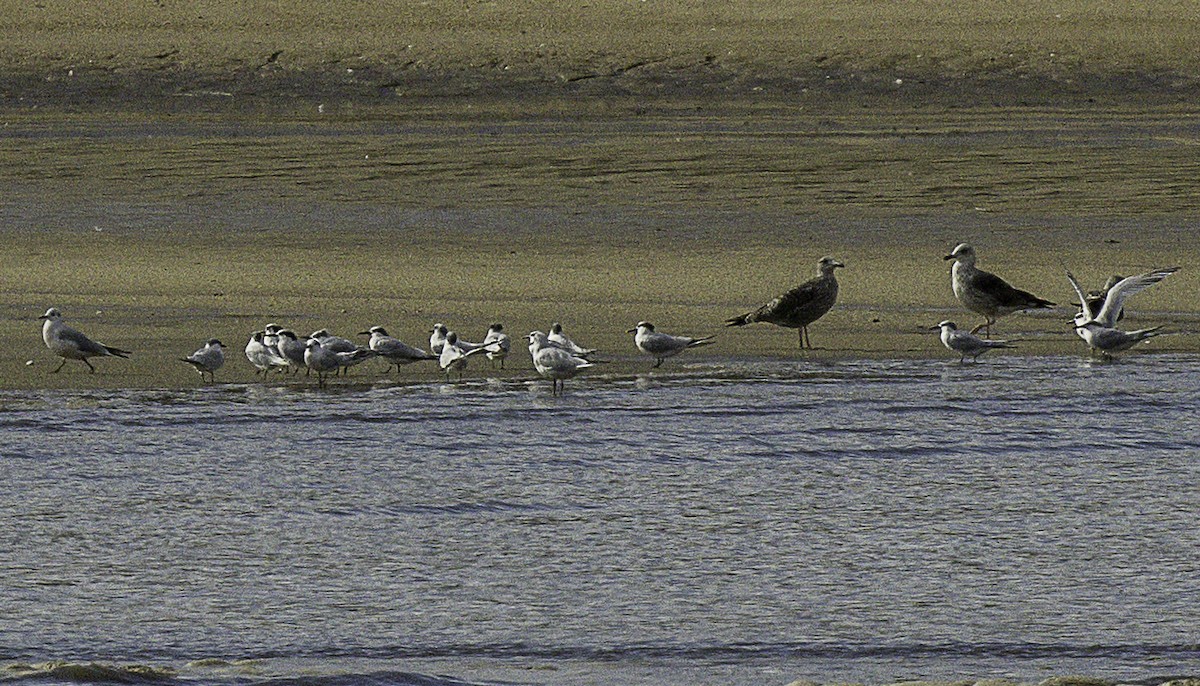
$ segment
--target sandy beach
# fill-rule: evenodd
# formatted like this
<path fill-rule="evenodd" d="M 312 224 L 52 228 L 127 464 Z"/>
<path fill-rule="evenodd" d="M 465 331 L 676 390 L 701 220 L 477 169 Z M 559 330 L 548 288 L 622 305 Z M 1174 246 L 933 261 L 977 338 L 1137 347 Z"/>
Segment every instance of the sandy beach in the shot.
<path fill-rule="evenodd" d="M 1052 312 L 1008 317 L 997 332 L 1021 343 L 1016 354 L 1086 354 L 1068 327 L 1072 297 L 1062 265 L 1096 288 L 1110 275 L 1180 264 L 1182 272 L 1133 301 L 1129 326 L 1164 324 L 1172 333 L 1131 354 L 1199 350 L 1200 284 L 1195 275 L 1197 64 L 1178 48 L 1198 19 L 1159 2 L 1133 8 L 1101 3 L 1103 22 L 1074 22 L 1098 6 L 1072 5 L 1055 14 L 1029 3 L 984 3 L 973 18 L 872 15 L 866 2 L 797 8 L 786 16 L 762 2 L 739 11 L 632 2 L 550 17 L 529 3 L 465 3 L 452 10 L 431 4 L 359 9 L 389 15 L 333 17 L 320 8 L 270 2 L 246 29 L 246 16 L 216 8 L 139 10 L 50 2 L 6 7 L 18 30 L 2 50 L 0 228 L 6 243 L 0 274 L 0 387 L 175 387 L 199 382 L 179 358 L 213 335 L 229 343 L 231 363 L 218 378 L 239 382 L 255 378 L 240 352 L 250 332 L 273 320 L 304 333 L 324 327 L 348 336 L 378 323 L 411 343 L 423 343 L 432 322 L 445 321 L 471 339 L 499 320 L 515 337 L 561 320 L 572 334 L 607 353 L 613 375 L 645 370 L 625 330 L 642 318 L 681 335 L 719 334 L 718 344 L 688 357 L 875 358 L 948 355 L 925 328 L 949 317 L 972 327 L 979 319 L 955 303 L 942 256 L 961 240 L 978 246 L 982 266 L 1062 306 Z M 720 324 L 812 276 L 823 254 L 844 260 L 840 305 L 811 329 L 816 351 L 799 353 L 793 331 L 762 325 L 731 331 Z M 50 376 L 57 362 L 41 344 L 36 317 L 52 305 L 92 337 L 136 352 L 132 360 L 101 360 L 94 376 L 77 362 Z M 522 348 L 503 375 L 531 375 Z M 436 379 L 436 370 L 407 368 L 400 379 Z"/>

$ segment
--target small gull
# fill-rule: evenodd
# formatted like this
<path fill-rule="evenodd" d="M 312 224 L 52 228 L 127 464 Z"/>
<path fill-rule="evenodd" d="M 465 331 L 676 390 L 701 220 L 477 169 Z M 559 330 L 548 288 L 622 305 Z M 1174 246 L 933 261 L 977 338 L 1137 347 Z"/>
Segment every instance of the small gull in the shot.
<path fill-rule="evenodd" d="M 503 332 L 503 326 L 498 323 L 493 323 L 489 328 L 481 346 L 487 349 L 486 355 L 492 362 L 493 368 L 498 359 L 502 370 L 504 367 L 504 361 L 511 351 L 511 341 L 509 336 Z"/>
<path fill-rule="evenodd" d="M 653 324 L 643 321 L 638 323 L 634 329 L 630 329 L 626 333 L 635 333 L 635 345 L 642 352 L 652 356 L 656 359 L 655 368 L 659 367 L 666 358 L 674 356 L 685 350 L 713 343 L 715 336 L 696 338 L 677 336 L 656 332 Z"/>
<path fill-rule="evenodd" d="M 801 348 L 813 348 L 806 328 L 828 312 L 836 302 L 839 288 L 834 269 L 846 266 L 832 257 L 825 256 L 818 262 L 819 275 L 768 302 L 757 309 L 726 321 L 725 326 L 742 326 L 757 322 L 767 322 L 783 327 L 797 329 Z"/>
<path fill-rule="evenodd" d="M 373 326 L 369 330 L 359 333 L 363 335 L 370 335 L 368 347 L 380 357 L 389 363 L 389 371 L 392 364 L 398 370 L 403 365 L 426 360 L 437 360 L 438 356 L 406 344 L 390 335 L 383 326 Z"/>
<path fill-rule="evenodd" d="M 546 334 L 540 331 L 535 331 L 528 334 L 529 349 L 535 368 L 541 376 L 552 380 L 552 395 L 561 395 L 564 387 L 564 380 L 576 376 L 580 370 L 593 366 L 592 362 L 573 354 L 567 350 L 550 342 Z"/>
<path fill-rule="evenodd" d="M 223 366 L 225 360 L 222 341 L 212 337 L 199 349 L 187 357 L 180 360 L 193 366 L 200 375 L 203 381 L 207 372 L 211 381 L 215 383 L 215 371 Z"/>
<path fill-rule="evenodd" d="M 95 370 L 87 358 L 92 357 L 112 356 L 127 358 L 131 352 L 92 341 L 84 334 L 64 324 L 61 313 L 57 308 L 51 307 L 39 319 L 45 320 L 42 329 L 42 334 L 45 345 L 55 354 L 63 358 L 62 363 L 51 372 L 56 373 L 61 370 L 68 359 L 81 360 L 94 374 Z"/>
<path fill-rule="evenodd" d="M 946 348 L 960 355 L 960 364 L 969 356 L 977 363 L 978 357 L 989 350 L 997 348 L 1015 348 L 1016 346 L 1006 341 L 994 340 L 985 340 L 971 333 L 959 330 L 954 322 L 945 319 L 930 330 L 941 330 L 940 339 Z"/>
<path fill-rule="evenodd" d="M 986 318 L 985 323 L 973 328 L 971 334 L 985 329 L 985 335 L 990 337 L 990 328 L 999 318 L 1020 310 L 1055 307 L 1055 303 L 1037 297 L 1028 292 L 1015 288 L 996 275 L 979 269 L 975 266 L 976 256 L 974 248 L 968 244 L 962 243 L 955 247 L 952 253 L 945 256 L 944 260 L 955 260 L 952 270 L 952 286 L 954 294 L 967 309 L 982 315 Z"/>
<path fill-rule="evenodd" d="M 596 349 L 585 348 L 577 344 L 563 333 L 563 328 L 560 323 L 556 322 L 551 325 L 549 334 L 546 337 L 549 344 L 559 347 L 577 357 L 586 358 L 596 353 Z"/>

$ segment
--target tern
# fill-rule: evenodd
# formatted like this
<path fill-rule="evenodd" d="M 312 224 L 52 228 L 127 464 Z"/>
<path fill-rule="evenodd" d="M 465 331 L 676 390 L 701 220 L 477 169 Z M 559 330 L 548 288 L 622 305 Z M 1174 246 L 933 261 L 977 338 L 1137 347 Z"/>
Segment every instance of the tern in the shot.
<path fill-rule="evenodd" d="M 203 382 L 206 372 L 211 380 L 215 384 L 215 371 L 222 367 L 225 361 L 222 342 L 216 338 L 211 338 L 200 348 L 187 357 L 180 360 L 193 366 L 201 376 Z"/>
<path fill-rule="evenodd" d="M 714 336 L 696 338 L 677 336 L 656 332 L 653 324 L 642 320 L 633 328 L 626 333 L 635 333 L 635 345 L 642 352 L 652 356 L 656 359 L 655 368 L 659 367 L 665 359 L 676 355 L 687 349 L 710 344 L 714 342 Z"/>
<path fill-rule="evenodd" d="M 504 361 L 511 351 L 511 341 L 509 336 L 503 332 L 503 326 L 498 323 L 493 323 L 489 328 L 481 346 L 486 348 L 486 355 L 492 362 L 493 368 L 498 359 L 502 370 L 504 367 Z"/>
<path fill-rule="evenodd" d="M 597 350 L 583 347 L 574 342 L 573 340 L 566 336 L 560 323 L 556 322 L 551 325 L 550 332 L 546 336 L 548 343 L 563 349 L 575 356 L 583 358 L 587 358 L 597 352 Z"/>
<path fill-rule="evenodd" d="M 390 335 L 383 326 L 373 326 L 369 330 L 360 332 L 360 335 L 370 335 L 368 347 L 380 357 L 389 363 L 389 371 L 392 364 L 398 371 L 401 366 L 420 361 L 431 360 L 437 360 L 438 356 L 406 344 Z"/>
<path fill-rule="evenodd" d="M 991 349 L 1002 348 L 1015 348 L 1016 346 L 1006 341 L 994 340 L 986 340 L 968 332 L 959 330 L 953 321 L 944 320 L 930 330 L 941 330 L 940 340 L 946 348 L 960 355 L 960 364 L 969 356 L 977 363 L 979 356 Z"/>
<path fill-rule="evenodd" d="M 486 352 L 487 349 L 481 346 L 466 350 L 461 344 L 455 332 L 448 332 L 439 359 L 439 366 L 446 374 L 448 382 L 452 371 L 457 371 L 461 381 L 463 371 L 466 367 L 470 356 Z"/>

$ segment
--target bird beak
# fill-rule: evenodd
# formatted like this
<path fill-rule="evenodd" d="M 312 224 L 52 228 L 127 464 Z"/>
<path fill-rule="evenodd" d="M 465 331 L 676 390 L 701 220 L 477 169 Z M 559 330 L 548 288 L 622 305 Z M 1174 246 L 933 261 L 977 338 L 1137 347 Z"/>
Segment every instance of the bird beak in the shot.
<path fill-rule="evenodd" d="M 634 328 L 626 331 L 626 333 L 636 333 L 638 329 Z"/>
<path fill-rule="evenodd" d="M 362 331 L 357 334 L 359 335 L 371 335 L 371 332 L 369 331 Z"/>
<path fill-rule="evenodd" d="M 950 260 L 955 259 L 955 255 L 951 254 L 950 254 L 943 256 L 943 260 Z"/>
<path fill-rule="evenodd" d="M 942 329 L 940 325 L 934 325 L 936 326 L 928 327 L 928 330 L 933 331 Z"/>

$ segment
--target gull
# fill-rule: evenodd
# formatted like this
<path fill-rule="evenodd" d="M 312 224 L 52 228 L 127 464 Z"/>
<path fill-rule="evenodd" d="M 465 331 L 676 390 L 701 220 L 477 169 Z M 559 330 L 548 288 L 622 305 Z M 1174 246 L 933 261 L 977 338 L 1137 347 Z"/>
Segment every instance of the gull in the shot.
<path fill-rule="evenodd" d="M 819 275 L 775 298 L 757 309 L 726 321 L 725 326 L 742 326 L 757 322 L 767 322 L 783 327 L 797 329 L 801 348 L 813 348 L 806 327 L 826 314 L 835 304 L 838 294 L 838 283 L 835 276 L 835 269 L 846 266 L 832 257 L 825 256 L 818 263 Z"/>
<path fill-rule="evenodd" d="M 966 357 L 970 356 L 977 363 L 978 357 L 989 350 L 997 348 L 1015 348 L 1016 346 L 1005 341 L 985 340 L 971 333 L 959 330 L 953 321 L 944 320 L 930 330 L 941 330 L 940 338 L 945 348 L 960 354 L 960 363 L 965 362 Z"/>
<path fill-rule="evenodd" d="M 323 388 L 325 383 L 326 374 L 331 371 L 336 374 L 340 367 L 336 352 L 326 347 L 316 338 L 311 337 L 306 341 L 304 359 L 307 368 L 317 373 L 319 386 Z"/>
<path fill-rule="evenodd" d="M 552 395 L 561 395 L 564 387 L 564 380 L 576 376 L 580 370 L 593 366 L 593 363 L 562 348 L 550 342 L 546 334 L 540 331 L 534 331 L 528 334 L 529 349 L 535 368 L 540 375 L 552 380 Z"/>
<path fill-rule="evenodd" d="M 494 368 L 496 360 L 499 360 L 501 369 L 504 369 L 504 360 L 511 351 L 511 341 L 508 335 L 503 332 L 503 326 L 498 323 L 493 323 L 489 328 L 481 346 L 486 348 L 486 356 L 491 360 Z"/>
<path fill-rule="evenodd" d="M 394 364 L 398 372 L 400 366 L 423 360 L 438 360 L 437 356 L 420 349 L 408 345 L 393 337 L 381 326 L 373 326 L 368 330 L 360 333 L 360 335 L 370 335 L 368 347 L 378 355 L 388 362 L 389 367 Z"/>
<path fill-rule="evenodd" d="M 215 383 L 215 372 L 224 364 L 225 358 L 221 341 L 215 338 L 211 338 L 199 349 L 187 357 L 180 360 L 193 366 L 201 376 L 203 382 L 206 372 L 209 376 L 211 381 Z"/>
<path fill-rule="evenodd" d="M 595 354 L 598 350 L 581 347 L 564 334 L 562 325 L 557 322 L 552 324 L 549 334 L 546 337 L 549 344 L 562 348 L 573 355 L 578 357 L 587 358 L 591 355 Z"/>
<path fill-rule="evenodd" d="M 256 368 L 256 375 L 261 374 L 265 375 L 269 370 L 287 367 L 289 362 L 272 348 L 267 347 L 264 341 L 266 331 L 258 330 L 253 332 L 245 348 L 245 354 L 247 358 Z"/>
<path fill-rule="evenodd" d="M 640 321 L 634 329 L 627 330 L 627 333 L 635 333 L 635 344 L 640 351 L 656 358 L 655 368 L 659 367 L 666 358 L 674 356 L 687 349 L 707 345 L 713 342 L 714 336 L 695 338 L 677 336 L 656 332 L 654 326 L 650 322 Z"/>
<path fill-rule="evenodd" d="M 449 330 L 444 324 L 439 322 L 434 324 L 430 334 L 429 344 L 431 353 L 437 355 L 441 354 Z"/>
<path fill-rule="evenodd" d="M 51 307 L 39 319 L 45 320 L 42 329 L 42 337 L 47 348 L 64 359 L 61 364 L 50 373 L 56 373 L 61 370 L 68 359 L 81 360 L 94 373 L 95 369 L 88 360 L 89 357 L 112 356 L 127 358 L 131 352 L 92 341 L 84 334 L 64 324 L 61 313 L 57 308 Z"/>
<path fill-rule="evenodd" d="M 970 333 L 976 333 L 982 329 L 986 330 L 986 335 L 990 337 L 990 328 L 999 318 L 1020 310 L 1055 307 L 1055 303 L 1037 297 L 1028 292 L 1015 288 L 996 275 L 976 268 L 976 252 L 970 244 L 962 243 L 955 247 L 952 253 L 942 259 L 955 260 L 952 270 L 952 286 L 954 294 L 967 309 L 982 315 L 986 318 L 985 323 L 974 328 Z"/>
<path fill-rule="evenodd" d="M 455 332 L 448 332 L 439 357 L 439 368 L 446 373 L 448 382 L 452 371 L 458 371 L 460 381 L 463 371 L 467 365 L 468 358 L 473 355 L 486 352 L 485 347 L 478 347 L 468 350 L 463 348 Z"/>
<path fill-rule="evenodd" d="M 287 329 L 282 329 L 277 332 L 278 341 L 276 347 L 278 353 L 288 362 L 294 373 L 298 372 L 300 368 L 304 368 L 308 371 L 304 359 L 306 347 L 304 342 L 300 341 L 294 331 Z"/>

